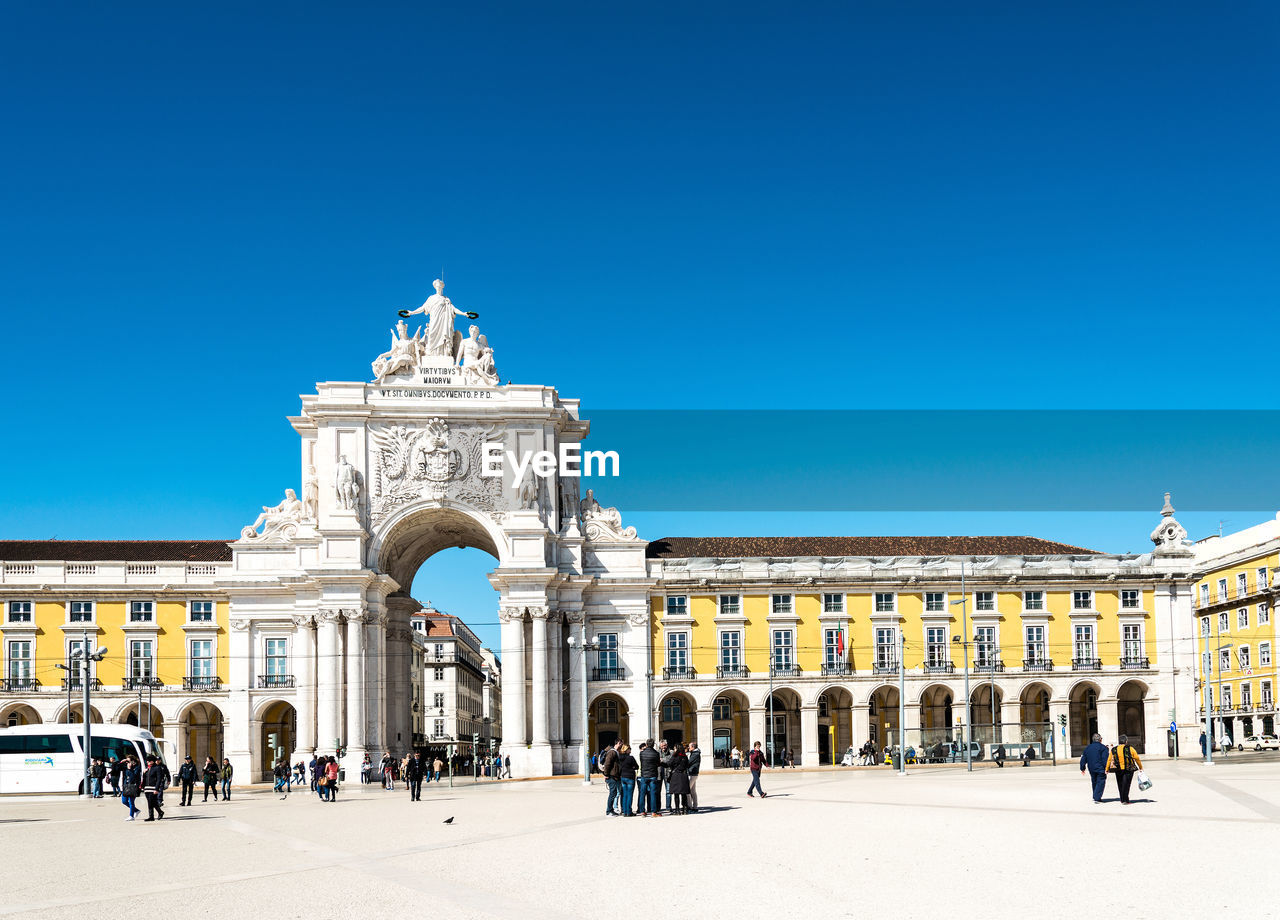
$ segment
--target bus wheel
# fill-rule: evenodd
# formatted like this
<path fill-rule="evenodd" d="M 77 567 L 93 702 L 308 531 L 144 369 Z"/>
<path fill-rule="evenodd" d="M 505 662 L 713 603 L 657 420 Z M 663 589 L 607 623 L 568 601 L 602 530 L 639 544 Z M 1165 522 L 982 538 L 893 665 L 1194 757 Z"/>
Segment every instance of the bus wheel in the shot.
<path fill-rule="evenodd" d="M 85 781 L 81 780 L 78 786 L 78 795 L 84 796 L 85 790 L 84 782 Z"/>

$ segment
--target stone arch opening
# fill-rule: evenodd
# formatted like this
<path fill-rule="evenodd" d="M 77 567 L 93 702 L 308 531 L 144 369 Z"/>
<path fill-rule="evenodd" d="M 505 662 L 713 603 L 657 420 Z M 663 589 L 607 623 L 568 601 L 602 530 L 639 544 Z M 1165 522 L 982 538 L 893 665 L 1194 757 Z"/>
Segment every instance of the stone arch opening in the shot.
<path fill-rule="evenodd" d="M 164 738 L 164 716 L 153 703 L 143 702 L 139 703 L 135 700 L 122 707 L 113 720 L 117 723 L 135 726 L 150 732 L 157 738 Z"/>
<path fill-rule="evenodd" d="M 199 701 L 190 705 L 180 712 L 178 717 L 180 740 L 185 746 L 184 755 L 190 755 L 197 766 L 202 766 L 206 757 L 212 757 L 219 762 L 223 756 L 224 741 L 223 730 L 224 718 L 220 708 L 206 701 Z"/>
<path fill-rule="evenodd" d="M 717 694 L 712 703 L 712 750 L 714 757 L 727 767 L 732 766 L 731 759 L 732 752 L 736 747 L 740 753 L 739 766 L 744 752 L 749 749 L 749 702 L 745 693 L 737 689 L 726 689 Z"/>
<path fill-rule="evenodd" d="M 69 712 L 65 705 L 60 709 L 55 720 L 58 723 L 74 723 L 83 722 L 83 702 L 76 702 L 71 705 Z M 105 722 L 97 707 L 90 705 L 89 710 L 91 723 L 99 724 Z"/>
<path fill-rule="evenodd" d="M 786 764 L 788 756 L 795 757 L 800 753 L 802 728 L 801 705 L 801 696 L 796 690 L 789 688 L 775 688 L 771 695 L 767 695 L 763 704 L 766 721 L 766 756 L 770 764 L 776 766 Z"/>
<path fill-rule="evenodd" d="M 260 782 L 271 776 L 273 766 L 277 760 L 283 758 L 287 759 L 295 747 L 297 716 L 294 706 L 285 700 L 269 702 L 259 706 L 259 720 L 261 724 L 260 743 L 259 747 L 260 757 L 257 767 Z"/>
<path fill-rule="evenodd" d="M 1100 693 L 1100 687 L 1092 681 L 1081 681 L 1073 686 L 1068 692 L 1069 734 L 1072 756 L 1080 756 L 1093 734 L 1098 732 L 1098 700 Z"/>
<path fill-rule="evenodd" d="M 1003 692 L 1000 687 L 987 683 L 974 688 L 971 693 L 969 709 L 970 739 L 986 748 L 1001 741 Z"/>
<path fill-rule="evenodd" d="M 691 741 L 700 741 L 697 736 L 696 723 L 697 705 L 692 695 L 684 691 L 673 691 L 664 695 L 658 703 L 659 723 L 659 737 L 673 746 L 677 743 L 687 743 Z"/>
<path fill-rule="evenodd" d="M 0 727 L 14 727 L 22 725 L 28 725 L 41 724 L 42 720 L 38 712 L 32 707 L 23 703 L 13 703 L 0 710 Z"/>
<path fill-rule="evenodd" d="M 403 592 L 408 592 L 418 570 L 426 560 L 442 550 L 452 547 L 469 547 L 484 551 L 502 563 L 506 540 L 500 530 L 469 511 L 447 503 L 440 503 L 412 510 L 392 519 L 369 544 L 368 559 L 371 567 L 390 576 Z"/>
<path fill-rule="evenodd" d="M 1147 687 L 1142 681 L 1128 680 L 1117 691 L 1117 714 L 1118 734 L 1126 735 L 1130 745 L 1140 754 L 1145 754 L 1146 719 L 1145 715 Z"/>
<path fill-rule="evenodd" d="M 851 752 L 854 746 L 852 732 L 852 695 L 846 687 L 831 686 L 824 689 L 817 697 L 818 735 L 818 764 L 839 763 L 846 750 Z"/>
<path fill-rule="evenodd" d="M 592 743 L 591 754 L 596 754 L 620 739 L 636 747 L 630 736 L 630 714 L 626 701 L 620 695 L 612 693 L 603 693 L 592 699 L 589 706 L 589 737 Z"/>
<path fill-rule="evenodd" d="M 870 694 L 868 708 L 870 738 L 877 749 L 882 749 L 899 743 L 899 694 L 897 686 L 881 685 Z"/>

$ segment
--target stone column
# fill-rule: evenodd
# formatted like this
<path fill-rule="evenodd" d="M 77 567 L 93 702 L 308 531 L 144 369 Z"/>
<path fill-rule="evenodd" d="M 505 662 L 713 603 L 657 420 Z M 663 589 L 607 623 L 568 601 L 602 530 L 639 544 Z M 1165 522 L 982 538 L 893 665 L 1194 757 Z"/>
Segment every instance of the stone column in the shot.
<path fill-rule="evenodd" d="M 526 741 L 523 611 L 519 608 L 509 607 L 500 609 L 502 655 L 503 659 L 502 694 L 503 748 L 524 748 Z"/>
<path fill-rule="evenodd" d="M 292 619 L 295 628 L 293 636 L 293 666 L 296 672 L 297 686 L 295 701 L 297 713 L 296 749 L 291 756 L 291 762 L 308 762 L 316 747 L 316 728 L 317 684 L 315 618 L 312 613 L 294 615 Z"/>
<path fill-rule="evenodd" d="M 256 782 L 265 781 L 271 774 L 271 767 L 264 762 L 263 753 L 264 748 L 263 727 L 263 721 L 256 719 L 251 719 L 248 724 L 249 733 L 250 755 L 249 760 L 251 765 L 247 775 L 249 778 L 237 768 L 233 774 L 233 785 L 248 782 Z"/>
<path fill-rule="evenodd" d="M 384 652 L 383 648 L 387 618 L 385 613 L 369 611 L 366 615 L 363 627 L 364 631 L 365 665 L 367 690 L 366 695 L 366 737 L 369 750 L 377 755 L 372 758 L 375 762 L 385 749 L 384 727 L 385 711 L 384 695 L 386 691 L 385 680 Z"/>
<path fill-rule="evenodd" d="M 387 728 L 386 747 L 391 750 L 393 756 L 400 757 L 412 747 L 412 736 L 410 719 L 411 691 L 409 672 L 412 663 L 411 654 L 412 630 L 407 626 L 397 622 L 386 628 L 387 704 L 386 724 Z"/>
<path fill-rule="evenodd" d="M 1050 716 L 1055 754 L 1059 761 L 1069 760 L 1072 756 L 1068 726 L 1068 735 L 1063 735 L 1063 728 L 1060 724 L 1060 716 L 1068 720 L 1069 727 L 1069 701 L 1065 699 L 1061 700 L 1054 700 L 1050 699 Z"/>
<path fill-rule="evenodd" d="M 1022 737 L 1020 727 L 1022 706 L 1019 700 L 1010 701 L 1006 700 L 1000 703 L 1000 710 L 1002 723 L 1000 727 L 1000 740 L 1004 743 L 1022 743 Z"/>
<path fill-rule="evenodd" d="M 813 706 L 802 706 L 800 711 L 801 719 L 801 766 L 817 766 L 819 757 L 818 736 L 819 726 L 817 705 Z"/>
<path fill-rule="evenodd" d="M 347 610 L 347 696 L 346 705 L 347 723 L 345 737 L 348 763 L 347 768 L 349 774 L 358 773 L 364 754 L 368 751 L 367 730 L 367 702 L 368 685 L 365 673 L 366 652 L 364 626 L 367 614 L 366 610 Z"/>
<path fill-rule="evenodd" d="M 568 691 L 567 696 L 565 742 L 565 755 L 570 763 L 569 773 L 581 771 L 581 747 L 587 728 L 582 724 L 582 711 L 583 695 L 586 691 L 585 657 L 579 645 L 569 652 L 567 664 Z M 584 615 L 581 610 L 566 610 L 562 612 L 564 620 L 562 638 L 566 640 L 571 635 L 577 643 L 582 637 L 582 626 Z M 504 667 L 503 681 L 504 693 L 507 677 Z M 632 736 L 637 739 L 641 737 L 633 731 Z M 638 749 L 638 745 L 633 740 L 632 747 Z M 503 703 L 505 717 L 506 696 Z"/>
<path fill-rule="evenodd" d="M 851 708 L 852 742 L 855 750 L 860 749 L 865 742 L 870 738 L 870 724 L 869 705 L 865 704 L 859 705 L 854 704 Z"/>
<path fill-rule="evenodd" d="M 229 650 L 229 678 L 228 695 L 224 705 L 219 706 L 224 718 L 224 731 L 221 738 L 222 752 L 217 756 L 229 758 L 237 776 L 257 780 L 260 767 L 254 760 L 253 752 L 259 742 L 253 740 L 249 725 L 253 715 L 249 689 L 256 685 L 254 672 L 257 662 L 254 647 L 253 629 L 248 619 L 233 615 L 230 621 Z"/>
<path fill-rule="evenodd" d="M 317 750 L 324 752 L 334 752 L 335 739 L 340 739 L 343 732 L 340 720 L 341 706 L 341 683 L 342 663 L 339 656 L 339 628 L 341 620 L 341 610 L 327 608 L 319 611 L 317 618 L 318 667 L 317 690 Z"/>
<path fill-rule="evenodd" d="M 1097 710 L 1098 732 L 1102 737 L 1103 743 L 1110 746 L 1118 743 L 1119 726 L 1118 713 L 1118 700 L 1114 697 L 1104 698 L 1100 696 L 1097 700 Z"/>
<path fill-rule="evenodd" d="M 701 770 L 706 771 L 715 769 L 713 718 L 714 710 L 710 705 L 696 710 L 696 738 L 699 749 L 702 753 Z"/>
<path fill-rule="evenodd" d="M 563 618 L 558 610 L 553 610 L 549 613 L 547 631 L 549 731 L 549 738 L 553 748 L 553 762 L 558 762 L 560 758 L 559 752 L 562 747 L 563 737 L 562 731 L 564 702 L 563 683 L 561 677 L 561 663 L 563 643 L 561 623 Z"/>
<path fill-rule="evenodd" d="M 767 750 L 766 726 L 767 712 L 766 707 L 752 707 L 749 711 L 749 718 L 748 722 L 749 736 L 741 747 L 744 755 L 751 750 L 757 740 L 762 743 L 762 750 Z"/>
<path fill-rule="evenodd" d="M 549 746 L 549 724 L 548 635 L 547 622 L 549 611 L 544 607 L 533 607 L 530 611 L 532 622 L 532 685 L 531 689 L 532 703 L 532 734 L 531 743 L 536 748 Z"/>
<path fill-rule="evenodd" d="M 172 767 L 172 771 L 176 774 L 178 768 L 188 752 L 188 741 L 184 724 L 177 719 L 164 721 L 164 737 L 173 741 L 176 750 L 175 754 L 176 762 Z"/>

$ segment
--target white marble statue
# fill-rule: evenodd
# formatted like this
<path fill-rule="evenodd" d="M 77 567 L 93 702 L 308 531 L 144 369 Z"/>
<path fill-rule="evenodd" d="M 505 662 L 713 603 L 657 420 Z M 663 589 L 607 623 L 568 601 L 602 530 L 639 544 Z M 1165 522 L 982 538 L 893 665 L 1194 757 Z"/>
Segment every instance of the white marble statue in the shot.
<path fill-rule="evenodd" d="M 279 533 L 286 527 L 293 525 L 294 527 L 305 518 L 305 511 L 303 503 L 299 501 L 293 489 L 286 489 L 284 501 L 275 506 L 262 506 L 262 511 L 252 524 L 242 529 L 241 538 L 247 540 L 265 538 Z M 260 525 L 263 529 L 261 533 L 256 530 Z"/>
<path fill-rule="evenodd" d="M 355 469 L 343 454 L 335 468 L 335 487 L 336 495 L 339 505 L 343 510 L 352 511 L 356 510 L 359 497 L 359 486 Z"/>
<path fill-rule="evenodd" d="M 604 541 L 612 539 L 634 539 L 637 533 L 634 527 L 623 527 L 619 510 L 614 507 L 604 507 L 596 500 L 592 489 L 588 489 L 579 506 L 580 512 L 588 539 Z"/>
<path fill-rule="evenodd" d="M 470 325 L 469 336 L 460 342 L 458 360 L 462 368 L 463 381 L 470 385 L 497 385 L 497 376 L 493 366 L 492 349 L 488 347 L 487 338 L 479 333 L 477 325 Z"/>
<path fill-rule="evenodd" d="M 418 309 L 399 311 L 399 315 L 404 318 L 423 313 L 429 321 L 423 347 L 423 354 L 429 356 L 446 356 L 456 359 L 456 349 L 454 323 L 455 316 L 463 316 L 473 319 L 478 317 L 478 313 L 460 310 L 443 294 L 444 282 L 438 279 L 433 282 L 436 293 L 428 298 Z"/>
<path fill-rule="evenodd" d="M 535 476 L 532 470 L 528 469 L 525 473 L 524 477 L 520 484 L 519 493 L 520 506 L 522 510 L 538 510 L 539 491 Z"/>
<path fill-rule="evenodd" d="M 413 336 L 407 335 L 407 326 L 402 319 L 391 332 L 391 348 L 382 354 L 372 363 L 372 369 L 378 383 L 382 383 L 387 376 L 406 370 L 411 372 L 416 368 L 422 348 L 421 329 L 417 330 Z"/>
<path fill-rule="evenodd" d="M 319 485 L 314 466 L 309 466 L 308 475 L 303 485 L 303 495 L 302 500 L 306 518 L 313 521 L 318 520 Z"/>

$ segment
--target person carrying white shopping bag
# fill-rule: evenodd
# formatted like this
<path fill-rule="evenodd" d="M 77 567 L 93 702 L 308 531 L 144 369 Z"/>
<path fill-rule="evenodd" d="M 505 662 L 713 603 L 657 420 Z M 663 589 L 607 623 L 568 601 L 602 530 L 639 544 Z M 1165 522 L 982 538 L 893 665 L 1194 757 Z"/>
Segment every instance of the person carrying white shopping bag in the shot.
<path fill-rule="evenodd" d="M 1112 748 L 1107 764 L 1107 771 L 1115 774 L 1121 802 L 1126 805 L 1130 803 L 1130 791 L 1135 773 L 1141 770 L 1142 764 L 1135 750 L 1128 744 L 1126 735 L 1120 735 L 1118 744 Z"/>

